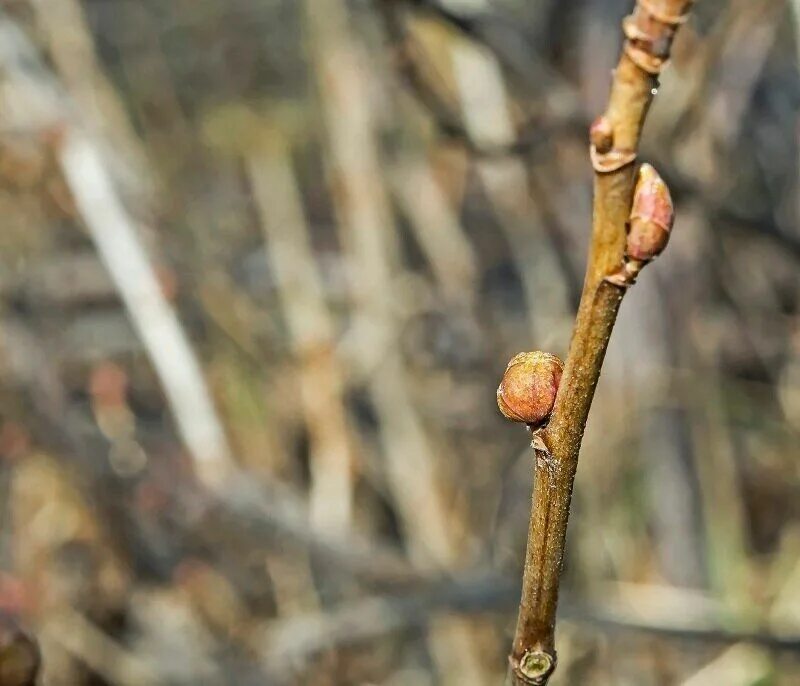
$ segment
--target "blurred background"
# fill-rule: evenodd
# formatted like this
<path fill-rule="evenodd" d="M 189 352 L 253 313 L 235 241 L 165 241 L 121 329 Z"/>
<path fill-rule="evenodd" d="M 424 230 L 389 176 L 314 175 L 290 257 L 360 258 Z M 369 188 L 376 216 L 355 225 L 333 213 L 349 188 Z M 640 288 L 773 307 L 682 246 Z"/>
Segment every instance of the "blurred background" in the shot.
<path fill-rule="evenodd" d="M 508 358 L 524 349 L 566 354 L 589 242 L 592 177 L 586 142 L 587 123 L 603 110 L 630 0 L 4 0 L 0 12 L 0 608 L 3 625 L 27 627 L 43 651 L 45 686 L 275 684 L 479 685 L 501 683 L 516 614 L 531 490 L 530 436 L 498 415 L 493 394 Z M 654 164 L 671 185 L 678 215 L 670 247 L 628 294 L 610 348 L 585 437 L 573 502 L 558 632 L 559 668 L 553 684 L 800 684 L 800 78 L 800 2 L 793 0 L 702 0 L 681 32 L 646 125 L 641 158 Z"/>

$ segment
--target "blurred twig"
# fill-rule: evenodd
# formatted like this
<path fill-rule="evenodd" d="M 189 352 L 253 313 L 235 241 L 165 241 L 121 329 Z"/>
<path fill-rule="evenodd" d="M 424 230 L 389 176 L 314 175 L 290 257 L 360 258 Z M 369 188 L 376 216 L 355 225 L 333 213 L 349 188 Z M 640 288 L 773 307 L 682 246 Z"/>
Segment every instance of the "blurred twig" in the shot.
<path fill-rule="evenodd" d="M 364 336 L 359 352 L 379 349 L 381 360 L 369 384 L 369 393 L 379 419 L 381 444 L 386 461 L 388 480 L 412 557 L 419 563 L 445 569 L 457 566 L 460 556 L 460 542 L 457 537 L 459 512 L 447 502 L 431 442 L 410 395 L 404 363 L 398 351 L 385 346 L 397 333 L 386 304 L 392 300 L 397 238 L 386 189 L 381 180 L 381 168 L 369 98 L 366 61 L 349 32 L 347 10 L 341 0 L 307 0 L 306 15 L 314 49 L 312 54 L 326 123 L 331 186 L 346 248 L 352 260 L 351 286 L 357 315 L 362 319 Z M 432 630 L 431 638 L 442 677 L 448 683 L 482 683 L 481 654 L 469 626 L 461 622 Z"/>
<path fill-rule="evenodd" d="M 22 32 L 0 13 L 0 37 L 4 46 L 0 50 L 0 64 L 17 95 L 39 106 L 29 124 L 38 128 L 34 133 L 50 130 L 58 132 L 56 145 L 60 163 L 80 214 L 144 344 L 161 381 L 179 431 L 196 463 L 198 476 L 210 485 L 218 484 L 232 468 L 231 454 L 223 428 L 215 410 L 198 361 L 174 309 L 166 299 L 152 264 L 140 240 L 137 223 L 126 209 L 116 189 L 99 145 L 75 123 L 74 106 L 44 65 Z"/>
<path fill-rule="evenodd" d="M 457 103 L 448 102 L 447 90 L 425 59 L 424 52 L 407 27 L 402 6 L 403 0 L 377 0 L 398 69 L 408 85 L 430 114 L 439 130 L 444 136 L 464 146 L 472 155 L 483 158 L 496 158 L 537 152 L 553 133 L 576 124 L 581 119 L 573 112 L 574 106 L 567 107 L 568 112 L 557 121 L 549 122 L 542 117 L 531 117 L 517 126 L 518 132 L 514 137 L 502 142 L 481 140 L 475 137 L 468 124 L 459 114 Z M 472 28 L 480 24 L 475 19 L 457 14 L 444 5 L 436 3 L 414 2 L 408 4 L 414 5 L 453 25 L 470 38 L 486 44 L 488 40 Z M 508 44 L 493 40 L 488 42 L 492 53 L 501 58 Z M 540 60 L 529 57 L 527 64 L 541 64 Z M 523 73 L 530 78 L 529 69 Z M 553 90 L 540 89 L 552 94 Z"/>
<path fill-rule="evenodd" d="M 412 161 L 402 164 L 394 179 L 395 191 L 402 208 L 406 214 L 420 244 L 428 257 L 433 272 L 445 296 L 450 302 L 470 306 L 474 304 L 474 290 L 478 268 L 478 261 L 473 248 L 459 220 L 457 209 L 448 204 L 448 199 L 430 165 L 424 159 L 416 162 Z"/>
<path fill-rule="evenodd" d="M 48 619 L 41 632 L 42 641 L 57 643 L 109 682 L 121 686 L 153 686 L 164 683 L 159 677 L 156 669 L 122 647 L 80 613 L 70 609 L 64 608 L 59 615 Z"/>
<path fill-rule="evenodd" d="M 112 278 L 161 380 L 180 433 L 195 461 L 197 474 L 203 483 L 215 489 L 234 468 L 224 429 L 215 409 L 198 360 L 173 308 L 164 296 L 159 281 L 138 237 L 135 224 L 124 208 L 116 194 L 100 153 L 87 136 L 76 131 L 69 131 L 60 147 L 60 159 L 79 211 Z"/>
<path fill-rule="evenodd" d="M 441 613 L 485 613 L 508 611 L 516 605 L 519 591 L 518 584 L 504 577 L 490 577 L 469 579 L 461 578 L 434 582 L 403 595 L 386 595 L 366 597 L 327 611 L 299 616 L 266 624 L 263 628 L 263 664 L 279 674 L 285 674 L 291 667 L 321 651 L 374 640 L 387 633 L 422 627 L 435 615 Z M 699 642 L 719 645 L 745 643 L 762 646 L 772 650 L 791 653 L 800 651 L 800 636 L 779 636 L 758 632 L 742 632 L 719 628 L 709 621 L 703 620 L 676 622 L 673 616 L 661 616 L 658 611 L 631 612 L 609 603 L 598 605 L 566 599 L 559 609 L 559 619 L 610 634 L 645 634 L 681 642 Z"/>
<path fill-rule="evenodd" d="M 345 404 L 342 372 L 335 356 L 334 324 L 324 299 L 321 279 L 316 265 L 290 157 L 280 140 L 274 136 L 262 144 L 260 151 L 250 153 L 246 162 L 266 239 L 268 255 L 281 285 L 279 291 L 299 368 L 300 394 L 311 439 L 311 476 L 310 513 L 312 525 L 321 531 L 344 532 L 350 525 L 354 485 L 354 464 L 353 445 Z"/>
<path fill-rule="evenodd" d="M 572 86 L 551 68 L 536 51 L 531 42 L 512 19 L 494 11 L 490 4 L 483 2 L 472 3 L 454 2 L 447 0 L 378 0 L 398 12 L 403 5 L 421 15 L 435 19 L 456 30 L 465 38 L 489 51 L 512 77 L 514 81 L 540 91 L 543 98 L 566 105 L 568 110 L 573 110 L 577 102 L 576 93 Z"/>

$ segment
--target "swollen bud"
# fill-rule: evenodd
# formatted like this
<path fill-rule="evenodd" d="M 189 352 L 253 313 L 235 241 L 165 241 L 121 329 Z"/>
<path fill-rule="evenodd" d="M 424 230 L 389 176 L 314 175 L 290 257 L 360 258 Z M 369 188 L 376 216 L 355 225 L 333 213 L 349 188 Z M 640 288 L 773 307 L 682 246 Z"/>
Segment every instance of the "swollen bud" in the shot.
<path fill-rule="evenodd" d="M 651 260 L 663 251 L 667 244 L 674 219 L 674 208 L 668 187 L 655 169 L 650 164 L 644 164 L 639 168 L 630 217 L 626 248 L 626 255 L 629 259 L 646 262 Z"/>
<path fill-rule="evenodd" d="M 563 369 L 563 363 L 559 358 L 549 353 L 535 351 L 519 353 L 509 362 L 497 391 L 497 403 L 502 414 L 509 420 L 528 424 L 533 428 L 539 428 L 546 424 L 553 409 Z"/>

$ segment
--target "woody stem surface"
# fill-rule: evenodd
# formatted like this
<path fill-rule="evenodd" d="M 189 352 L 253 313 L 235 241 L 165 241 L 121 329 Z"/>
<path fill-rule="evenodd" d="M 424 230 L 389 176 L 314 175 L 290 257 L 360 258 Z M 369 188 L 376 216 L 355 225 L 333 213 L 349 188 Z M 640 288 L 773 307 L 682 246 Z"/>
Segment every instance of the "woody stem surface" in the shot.
<path fill-rule="evenodd" d="M 591 158 L 595 171 L 592 238 L 584 285 L 568 354 L 552 417 L 547 427 L 540 432 L 535 462 L 533 497 L 518 621 L 511 655 L 508 684 L 546 684 L 557 664 L 554 637 L 559 586 L 573 484 L 581 443 L 603 360 L 626 287 L 604 280 L 618 268 L 624 259 L 626 230 L 634 190 L 636 153 L 645 117 L 658 83 L 659 73 L 668 56 L 673 37 L 692 5 L 692 0 L 639 0 L 633 13 L 622 24 L 627 39 L 613 78 L 608 107 L 601 121 L 605 135 L 592 139 Z"/>

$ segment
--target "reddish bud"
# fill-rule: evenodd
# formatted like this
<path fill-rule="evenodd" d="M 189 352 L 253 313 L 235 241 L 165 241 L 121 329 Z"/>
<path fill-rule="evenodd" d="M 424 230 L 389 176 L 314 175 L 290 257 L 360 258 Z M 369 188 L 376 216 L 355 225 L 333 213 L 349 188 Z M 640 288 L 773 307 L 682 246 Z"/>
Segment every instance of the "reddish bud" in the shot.
<path fill-rule="evenodd" d="M 610 151 L 613 146 L 613 129 L 610 121 L 605 116 L 601 115 L 591 124 L 589 134 L 591 143 L 597 152 L 602 154 Z"/>
<path fill-rule="evenodd" d="M 539 428 L 547 422 L 553 409 L 563 369 L 563 363 L 559 358 L 549 353 L 535 351 L 519 353 L 508 364 L 497 392 L 497 403 L 502 414 L 509 420 L 528 424 L 534 428 Z"/>
<path fill-rule="evenodd" d="M 626 254 L 629 259 L 647 262 L 660 254 L 667 244 L 674 219 L 674 208 L 668 187 L 655 169 L 650 164 L 643 164 L 639 170 L 630 217 L 627 239 Z"/>

